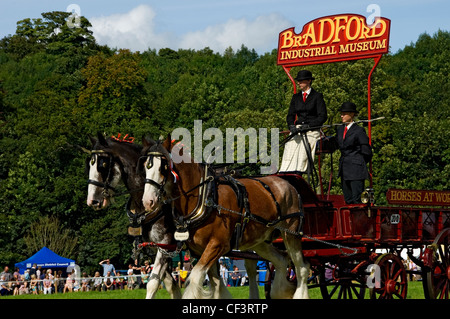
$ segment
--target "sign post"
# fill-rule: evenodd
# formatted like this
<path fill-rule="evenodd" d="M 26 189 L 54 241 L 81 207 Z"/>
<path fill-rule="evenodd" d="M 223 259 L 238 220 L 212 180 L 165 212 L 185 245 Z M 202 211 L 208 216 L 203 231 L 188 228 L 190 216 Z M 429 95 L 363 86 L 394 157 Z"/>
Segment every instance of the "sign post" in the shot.
<path fill-rule="evenodd" d="M 371 132 L 371 77 L 383 54 L 389 53 L 390 20 L 382 17 L 377 17 L 371 25 L 367 25 L 365 16 L 354 14 L 340 14 L 318 18 L 305 24 L 301 32 L 297 34 L 293 26 L 279 33 L 277 64 L 282 66 L 293 85 L 294 95 L 297 91 L 295 81 L 290 73 L 291 68 L 297 66 L 337 62 L 373 58 L 375 63 L 368 76 L 368 135 L 370 144 L 372 145 Z M 372 165 L 370 161 L 370 186 L 372 187 Z"/>

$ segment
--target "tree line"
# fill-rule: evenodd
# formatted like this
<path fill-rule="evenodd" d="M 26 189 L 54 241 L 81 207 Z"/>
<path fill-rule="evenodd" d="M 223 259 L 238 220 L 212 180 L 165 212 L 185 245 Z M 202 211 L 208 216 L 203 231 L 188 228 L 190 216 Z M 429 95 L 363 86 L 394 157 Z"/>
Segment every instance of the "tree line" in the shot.
<path fill-rule="evenodd" d="M 276 50 L 262 54 L 243 46 L 235 51 L 230 48 L 219 54 L 206 47 L 201 50 L 149 49 L 141 53 L 99 45 L 91 33 L 89 21 L 82 16 L 79 27 L 69 27 L 66 23 L 69 12 L 49 12 L 36 19 L 25 19 L 17 22 L 16 33 L 0 39 L 0 265 L 11 265 L 28 257 L 40 249 L 36 243 L 44 244 L 65 257 L 76 259 L 82 267 L 95 267 L 100 259 L 109 258 L 117 265 L 127 265 L 131 255 L 131 240 L 126 231 L 127 219 L 124 209 L 126 196 L 117 198 L 115 204 L 104 211 L 94 211 L 86 205 L 87 190 L 86 155 L 67 145 L 90 146 L 88 136 L 101 132 L 107 135 L 128 134 L 135 137 L 138 143 L 144 134 L 155 138 L 169 134 L 174 128 L 183 127 L 191 130 L 196 119 L 203 120 L 203 128 L 277 128 L 281 131 L 288 129 L 285 120 L 292 93 L 292 85 L 281 67 L 276 65 Z M 448 190 L 450 177 L 449 119 L 450 101 L 450 32 L 440 31 L 433 35 L 422 34 L 417 40 L 398 52 L 385 55 L 372 76 L 372 117 L 384 116 L 386 120 L 374 122 L 372 128 L 374 186 L 377 204 L 386 204 L 385 194 L 388 188 Z M 338 108 L 343 101 L 352 101 L 360 108 L 360 118 L 367 118 L 367 77 L 374 61 L 364 60 L 309 66 L 315 78 L 312 86 L 324 95 L 329 117 L 327 124 L 340 123 Z M 40 238 L 40 230 L 46 228 L 60 228 L 62 237 Z M 330 156 L 323 158 L 325 185 L 331 170 Z M 331 192 L 338 195 L 341 191 L 336 175 L 332 182 Z M 337 157 L 333 167 L 337 173 Z M 325 134 L 334 135 L 330 128 Z"/>

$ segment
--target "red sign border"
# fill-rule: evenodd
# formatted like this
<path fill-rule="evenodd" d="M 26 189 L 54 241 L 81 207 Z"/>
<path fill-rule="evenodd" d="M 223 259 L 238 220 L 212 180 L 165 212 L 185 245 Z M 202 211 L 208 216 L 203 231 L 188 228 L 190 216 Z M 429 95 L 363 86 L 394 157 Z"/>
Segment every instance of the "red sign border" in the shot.
<path fill-rule="evenodd" d="M 280 62 L 280 48 L 281 34 L 288 30 L 292 30 L 294 34 L 298 35 L 302 33 L 309 24 L 316 21 L 324 19 L 329 18 L 348 15 L 349 16 L 356 16 L 360 18 L 365 18 L 366 21 L 368 19 L 364 16 L 359 14 L 349 13 L 340 13 L 342 14 L 337 14 L 320 17 L 312 20 L 304 24 L 300 33 L 295 33 L 295 27 L 291 27 L 284 30 L 280 32 L 278 37 L 277 58 L 277 65 L 279 65 L 289 69 L 296 66 L 309 65 L 340 62 L 347 61 L 355 60 L 372 58 L 376 58 L 380 59 L 383 55 L 389 52 L 390 28 L 391 24 L 391 20 L 382 16 L 376 18 L 381 19 L 387 22 L 387 29 L 386 31 L 388 34 L 386 38 L 386 50 L 382 52 L 362 54 L 356 56 L 346 57 L 341 57 L 337 56 L 334 58 L 330 58 L 321 60 L 300 62 L 299 61 L 287 62 L 286 63 Z M 356 43 L 359 41 L 354 41 L 351 43 Z M 377 22 L 375 20 L 371 25 Z"/>

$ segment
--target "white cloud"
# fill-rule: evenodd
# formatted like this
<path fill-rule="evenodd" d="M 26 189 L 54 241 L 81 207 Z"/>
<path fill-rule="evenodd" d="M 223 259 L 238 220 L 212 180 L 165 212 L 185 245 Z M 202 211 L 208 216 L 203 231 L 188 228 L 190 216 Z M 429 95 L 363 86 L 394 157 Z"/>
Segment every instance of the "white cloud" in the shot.
<path fill-rule="evenodd" d="M 245 19 L 229 19 L 226 23 L 210 26 L 201 31 L 189 32 L 182 37 L 179 47 L 184 48 L 201 49 L 207 46 L 218 52 L 222 52 L 227 48 L 231 46 L 235 50 L 240 48 L 243 43 L 248 49 L 254 49 L 261 53 L 268 52 L 277 47 L 278 33 L 290 26 L 291 22 L 284 18 L 278 14 L 269 14 L 271 15 L 261 16 L 252 21 Z"/>
<path fill-rule="evenodd" d="M 178 36 L 173 33 L 159 33 L 155 31 L 154 23 L 156 15 L 155 11 L 148 5 L 141 5 L 126 13 L 90 18 L 93 34 L 98 43 L 107 45 L 112 48 L 127 48 L 133 51 L 144 51 L 149 48 L 158 50 L 167 47 L 174 49 L 193 49 L 198 50 L 208 47 L 217 52 L 222 53 L 230 46 L 235 50 L 239 49 L 243 43 L 248 49 L 254 49 L 259 53 L 269 52 L 277 47 L 278 33 L 291 26 L 291 22 L 279 14 L 271 14 L 258 17 L 251 21 L 244 18 L 238 19 L 231 19 L 224 23 L 210 26 L 202 30 L 187 32 Z"/>
<path fill-rule="evenodd" d="M 110 15 L 111 16 L 94 17 L 90 18 L 93 34 L 98 43 L 107 45 L 112 48 L 126 48 L 135 51 L 144 51 L 151 48 L 171 47 L 168 34 L 157 34 L 154 29 L 154 19 L 156 14 L 152 8 L 146 5 L 140 5 L 127 13 Z"/>

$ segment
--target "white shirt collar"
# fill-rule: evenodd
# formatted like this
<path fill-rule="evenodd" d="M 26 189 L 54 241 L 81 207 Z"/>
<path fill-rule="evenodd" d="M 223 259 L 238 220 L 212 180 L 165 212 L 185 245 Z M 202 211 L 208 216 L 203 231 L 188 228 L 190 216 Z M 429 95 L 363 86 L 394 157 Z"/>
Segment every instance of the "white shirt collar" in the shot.
<path fill-rule="evenodd" d="M 350 128 L 354 123 L 354 121 L 350 122 L 350 123 L 345 126 L 347 126 L 347 130 L 351 129 Z"/>
<path fill-rule="evenodd" d="M 302 95 L 306 92 L 308 97 L 311 91 L 311 87 L 306 91 L 304 93 L 302 90 Z"/>

